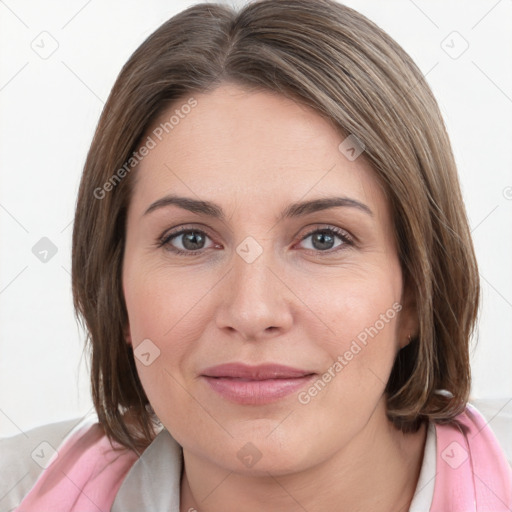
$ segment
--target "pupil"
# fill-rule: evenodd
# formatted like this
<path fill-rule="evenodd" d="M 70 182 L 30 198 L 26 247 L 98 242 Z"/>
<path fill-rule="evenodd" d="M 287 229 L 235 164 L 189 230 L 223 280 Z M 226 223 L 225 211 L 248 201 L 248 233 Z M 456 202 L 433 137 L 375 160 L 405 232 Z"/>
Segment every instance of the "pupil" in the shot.
<path fill-rule="evenodd" d="M 184 247 L 190 250 L 196 250 L 202 247 L 197 247 L 193 244 L 197 244 L 201 245 L 201 239 L 203 238 L 203 244 L 204 242 L 204 237 L 200 234 L 195 232 L 191 232 L 184 235 L 183 243 Z M 199 243 L 198 241 L 199 238 Z"/>
<path fill-rule="evenodd" d="M 333 238 L 335 238 L 331 235 L 323 232 L 318 232 L 313 238 L 313 245 L 318 249 L 328 249 L 332 248 Z M 315 242 L 319 241 L 320 245 L 319 247 Z M 326 241 L 327 238 L 327 243 Z"/>

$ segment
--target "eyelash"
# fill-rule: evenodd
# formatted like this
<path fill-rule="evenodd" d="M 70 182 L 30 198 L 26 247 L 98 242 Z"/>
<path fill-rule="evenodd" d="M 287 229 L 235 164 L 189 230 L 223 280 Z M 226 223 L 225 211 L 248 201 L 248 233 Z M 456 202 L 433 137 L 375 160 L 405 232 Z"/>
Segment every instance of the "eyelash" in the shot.
<path fill-rule="evenodd" d="M 194 251 L 185 251 L 172 246 L 170 243 L 173 239 L 190 232 L 202 234 L 209 238 L 211 238 L 206 232 L 200 229 L 186 228 L 176 232 L 166 233 L 160 237 L 156 244 L 158 248 L 169 246 L 165 249 L 178 255 L 191 256 L 196 256 L 206 249 L 201 249 Z M 343 230 L 334 226 L 330 226 L 325 228 L 316 228 L 310 231 L 299 240 L 300 243 L 317 232 L 332 233 L 339 237 L 344 242 L 336 248 L 323 251 L 317 250 L 307 249 L 307 251 L 311 251 L 317 254 L 332 254 L 345 249 L 348 246 L 353 246 L 355 241 Z"/>

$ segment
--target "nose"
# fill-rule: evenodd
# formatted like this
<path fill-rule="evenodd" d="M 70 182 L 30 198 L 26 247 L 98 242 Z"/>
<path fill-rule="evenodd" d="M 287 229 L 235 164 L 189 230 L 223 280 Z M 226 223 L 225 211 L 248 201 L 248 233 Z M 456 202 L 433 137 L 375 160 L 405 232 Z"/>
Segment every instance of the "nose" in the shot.
<path fill-rule="evenodd" d="M 232 337 L 236 333 L 245 340 L 253 340 L 264 339 L 281 335 L 291 328 L 293 317 L 293 294 L 286 282 L 282 265 L 277 265 L 270 248 L 266 247 L 260 255 L 253 261 L 249 262 L 238 254 L 234 255 L 233 265 L 223 282 L 223 289 L 219 291 L 219 302 L 216 315 L 216 323 L 218 328 L 230 332 Z"/>

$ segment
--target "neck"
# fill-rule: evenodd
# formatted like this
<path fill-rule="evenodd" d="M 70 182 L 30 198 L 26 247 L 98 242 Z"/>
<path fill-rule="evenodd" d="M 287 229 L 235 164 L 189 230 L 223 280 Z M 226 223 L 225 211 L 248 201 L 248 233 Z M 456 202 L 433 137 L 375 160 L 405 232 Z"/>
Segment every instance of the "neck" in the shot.
<path fill-rule="evenodd" d="M 181 483 L 181 512 L 188 512 L 195 509 L 199 512 L 234 512 L 240 510 L 241 504 L 245 512 L 259 512 L 266 507 L 283 512 L 305 510 L 312 512 L 335 510 L 342 512 L 384 511 L 405 512 L 409 509 L 416 487 L 421 467 L 426 436 L 426 424 L 422 425 L 418 432 L 411 434 L 402 434 L 386 419 L 384 423 L 374 420 L 380 414 L 385 414 L 384 407 L 378 407 L 365 427 L 349 444 L 319 464 L 297 473 L 275 476 L 250 476 L 233 472 L 212 464 L 184 450 L 184 464 Z"/>

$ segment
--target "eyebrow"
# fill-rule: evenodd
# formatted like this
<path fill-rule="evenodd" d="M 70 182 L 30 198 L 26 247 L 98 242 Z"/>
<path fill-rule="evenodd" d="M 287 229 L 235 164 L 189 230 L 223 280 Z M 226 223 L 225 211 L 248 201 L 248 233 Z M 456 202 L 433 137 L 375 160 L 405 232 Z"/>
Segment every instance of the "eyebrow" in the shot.
<path fill-rule="evenodd" d="M 373 217 L 373 211 L 366 205 L 354 199 L 346 197 L 327 197 L 293 203 L 287 206 L 281 213 L 278 221 L 288 218 L 301 217 L 322 210 L 338 207 L 346 207 L 355 208 Z M 216 218 L 224 222 L 226 221 L 226 216 L 221 207 L 213 202 L 174 195 L 167 195 L 151 204 L 143 214 L 144 216 L 158 209 L 169 206 L 174 205 L 191 212 Z"/>

